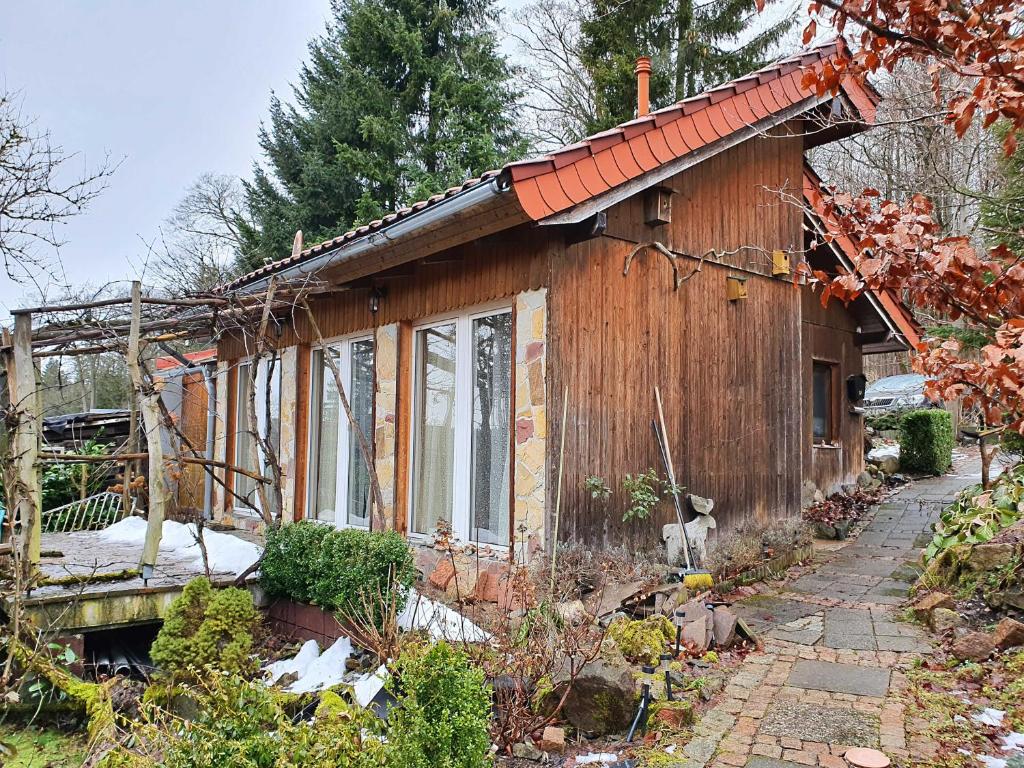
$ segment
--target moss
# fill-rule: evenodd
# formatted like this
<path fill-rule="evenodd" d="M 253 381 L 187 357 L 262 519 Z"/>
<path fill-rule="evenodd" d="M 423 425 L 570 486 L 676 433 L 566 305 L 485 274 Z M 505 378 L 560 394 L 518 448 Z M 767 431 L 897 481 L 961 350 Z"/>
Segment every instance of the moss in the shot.
<path fill-rule="evenodd" d="M 257 616 L 250 593 L 246 589 L 236 588 L 214 590 L 207 578 L 197 578 L 188 583 L 179 597 L 175 599 L 169 608 L 163 625 L 151 648 L 150 654 L 154 662 L 165 671 L 189 677 L 197 670 L 208 667 L 227 672 L 247 672 L 253 664 L 250 657 Z"/>
<path fill-rule="evenodd" d="M 629 662 L 644 664 L 655 664 L 668 645 L 675 640 L 675 627 L 667 617 L 658 615 L 641 620 L 618 619 L 609 626 L 608 635 Z"/>
<path fill-rule="evenodd" d="M 707 651 L 702 658 L 702 662 L 703 661 L 709 664 L 715 664 L 719 663 L 719 657 L 716 651 Z"/>
<path fill-rule="evenodd" d="M 649 718 L 650 728 L 654 730 L 674 732 L 678 732 L 693 724 L 695 717 L 693 703 L 687 700 L 676 700 L 674 701 L 658 701 L 651 704 L 649 711 Z"/>
<path fill-rule="evenodd" d="M 57 578 L 41 578 L 38 583 L 38 587 L 53 586 L 78 586 L 88 584 L 98 584 L 129 580 L 138 577 L 141 573 L 136 569 L 125 569 L 120 571 L 85 575 L 75 574 Z"/>
<path fill-rule="evenodd" d="M 54 768 L 76 768 L 84 763 L 86 746 L 81 734 L 64 732 L 57 729 L 19 726 L 15 727 L 3 723 L 0 727 L 0 742 L 16 753 L 3 756 L 2 765 L 6 768 L 26 768 L 45 765 Z"/>

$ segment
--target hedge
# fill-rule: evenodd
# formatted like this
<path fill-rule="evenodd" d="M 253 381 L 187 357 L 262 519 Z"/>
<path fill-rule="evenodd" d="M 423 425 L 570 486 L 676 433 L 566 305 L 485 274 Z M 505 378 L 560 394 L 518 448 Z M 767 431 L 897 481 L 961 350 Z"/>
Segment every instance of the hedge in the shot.
<path fill-rule="evenodd" d="M 402 609 L 415 576 L 413 556 L 405 540 L 395 531 L 370 531 L 358 529 L 336 529 L 311 521 L 300 521 L 269 532 L 261 571 L 261 584 L 269 596 L 286 598 L 299 602 L 314 603 L 328 610 L 363 618 L 367 605 L 375 607 L 373 619 L 379 621 L 384 608 L 394 595 L 398 610 Z"/>
<path fill-rule="evenodd" d="M 943 474 L 951 465 L 954 439 L 951 415 L 943 409 L 919 409 L 904 414 L 900 422 L 900 466 L 905 471 L 937 475 Z"/>

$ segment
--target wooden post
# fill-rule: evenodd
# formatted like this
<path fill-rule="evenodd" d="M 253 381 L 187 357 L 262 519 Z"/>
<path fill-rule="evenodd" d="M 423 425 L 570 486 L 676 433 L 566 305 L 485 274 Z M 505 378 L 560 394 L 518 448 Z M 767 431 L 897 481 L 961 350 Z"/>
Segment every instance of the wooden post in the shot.
<path fill-rule="evenodd" d="M 21 313 L 15 316 L 11 361 L 13 370 L 8 372 L 11 403 L 17 414 L 17 424 L 14 438 L 13 455 L 18 483 L 14 496 L 16 518 L 21 526 L 23 564 L 28 576 L 38 566 L 40 555 L 41 523 L 41 482 L 37 460 L 40 449 L 41 424 L 35 372 L 31 348 L 31 314 Z"/>
<path fill-rule="evenodd" d="M 151 577 L 157 559 L 168 492 L 166 484 L 159 400 L 159 393 L 145 380 L 140 359 L 141 283 L 135 280 L 132 284 L 132 305 L 127 364 L 143 421 L 149 456 L 149 501 L 147 530 L 140 565 L 144 580 Z"/>

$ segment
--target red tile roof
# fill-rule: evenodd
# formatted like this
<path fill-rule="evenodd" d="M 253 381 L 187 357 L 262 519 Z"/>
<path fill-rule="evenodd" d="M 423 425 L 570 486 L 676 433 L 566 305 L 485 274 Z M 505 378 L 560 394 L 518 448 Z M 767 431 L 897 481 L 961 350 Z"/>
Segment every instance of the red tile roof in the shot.
<path fill-rule="evenodd" d="M 221 288 L 226 291 L 335 249 L 422 210 L 441 203 L 459 193 L 499 177 L 507 179 L 527 217 L 536 221 L 576 206 L 662 165 L 716 142 L 767 117 L 774 116 L 817 95 L 802 85 L 803 72 L 808 68 L 820 69 L 827 60 L 842 54 L 846 43 L 839 38 L 777 61 L 756 72 L 536 158 L 510 163 L 500 170 L 491 171 L 389 215 L 263 267 Z M 864 123 L 873 122 L 877 97 L 870 88 L 848 77 L 841 88 Z"/>
<path fill-rule="evenodd" d="M 912 348 L 916 348 L 921 342 L 922 329 L 897 292 L 891 289 L 883 289 L 871 291 L 890 319 Z M 835 222 L 825 213 L 822 191 L 822 182 L 816 173 L 810 166 L 805 164 L 803 179 L 803 197 L 827 232 L 837 233 Z M 851 239 L 843 234 L 833 237 L 832 242 L 837 245 L 847 258 L 854 263 L 859 252 Z"/>

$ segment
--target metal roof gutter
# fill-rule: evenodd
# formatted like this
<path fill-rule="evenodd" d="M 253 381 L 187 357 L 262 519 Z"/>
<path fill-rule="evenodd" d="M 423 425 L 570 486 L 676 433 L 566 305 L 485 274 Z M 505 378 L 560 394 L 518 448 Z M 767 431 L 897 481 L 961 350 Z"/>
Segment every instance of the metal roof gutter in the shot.
<path fill-rule="evenodd" d="M 387 245 L 413 234 L 418 230 L 453 217 L 482 204 L 511 189 L 510 175 L 504 171 L 492 179 L 459 192 L 450 197 L 361 237 L 312 258 L 306 259 L 284 269 L 270 273 L 238 288 L 242 293 L 252 293 L 266 288 L 271 277 L 290 280 L 300 280 L 340 264 L 353 261 L 378 247 Z"/>

